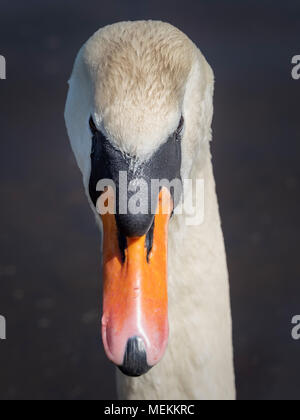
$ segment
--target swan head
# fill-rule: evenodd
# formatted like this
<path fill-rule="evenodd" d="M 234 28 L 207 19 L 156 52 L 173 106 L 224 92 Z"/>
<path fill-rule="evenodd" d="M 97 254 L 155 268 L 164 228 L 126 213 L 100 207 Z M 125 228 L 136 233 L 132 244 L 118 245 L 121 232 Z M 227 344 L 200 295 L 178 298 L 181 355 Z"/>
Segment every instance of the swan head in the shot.
<path fill-rule="evenodd" d="M 84 186 L 91 206 L 103 229 L 103 280 L 104 294 L 102 328 L 103 343 L 108 358 L 129 376 L 141 376 L 162 359 L 167 346 L 169 330 L 168 319 L 168 240 L 169 222 L 182 196 L 181 179 L 192 176 L 193 171 L 207 152 L 212 114 L 213 74 L 207 63 L 197 48 L 182 32 L 170 25 L 162 22 L 145 21 L 119 23 L 101 29 L 83 46 L 77 57 L 71 78 L 65 113 L 66 124 L 72 147 L 83 176 Z"/>

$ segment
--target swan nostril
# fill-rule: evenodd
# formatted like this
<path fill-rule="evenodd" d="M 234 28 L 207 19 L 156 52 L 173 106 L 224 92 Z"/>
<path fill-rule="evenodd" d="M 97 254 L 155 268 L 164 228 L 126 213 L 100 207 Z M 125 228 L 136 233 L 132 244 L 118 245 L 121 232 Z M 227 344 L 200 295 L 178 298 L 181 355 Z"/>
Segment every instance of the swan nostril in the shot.
<path fill-rule="evenodd" d="M 154 235 L 155 219 L 154 219 L 151 227 L 147 234 L 146 238 L 146 242 L 145 245 L 147 249 L 147 261 L 149 264 L 150 260 L 150 256 L 153 246 Z"/>
<path fill-rule="evenodd" d="M 118 241 L 121 254 L 122 263 L 124 264 L 126 259 L 126 255 L 125 252 L 127 248 L 127 239 L 125 235 L 124 236 L 120 230 L 118 230 Z"/>
<path fill-rule="evenodd" d="M 118 367 L 122 373 L 128 376 L 134 377 L 138 377 L 148 372 L 151 368 L 147 362 L 147 357 L 145 345 L 143 339 L 139 337 L 133 337 L 128 340 L 125 354 L 124 358 L 123 365 Z"/>

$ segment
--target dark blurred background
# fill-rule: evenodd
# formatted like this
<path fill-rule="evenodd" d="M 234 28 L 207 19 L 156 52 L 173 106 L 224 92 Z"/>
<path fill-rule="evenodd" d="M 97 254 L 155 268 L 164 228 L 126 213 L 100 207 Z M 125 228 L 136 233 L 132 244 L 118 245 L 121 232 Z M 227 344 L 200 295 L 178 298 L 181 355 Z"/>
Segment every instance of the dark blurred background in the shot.
<path fill-rule="evenodd" d="M 100 27 L 120 20 L 161 19 L 176 25 L 196 42 L 214 69 L 216 82 L 213 156 L 228 256 L 231 283 L 237 387 L 239 399 L 300 399 L 300 343 L 291 339 L 291 317 L 300 313 L 299 232 L 300 222 L 299 171 L 299 104 L 300 82 L 291 78 L 291 58 L 299 53 L 300 1 L 248 0 L 186 0 L 179 2 L 168 0 L 74 0 L 70 1 L 46 0 L 0 0 L 0 53 L 7 59 L 7 81 L 0 81 L 0 159 L 1 226 L 0 235 L 0 314 L 7 317 L 7 341 L 0 341 L 0 399 L 115 399 L 114 369 L 105 358 L 100 339 L 100 238 L 83 192 L 80 175 L 71 152 L 64 124 L 63 114 L 68 80 L 76 54 L 83 43 Z"/>

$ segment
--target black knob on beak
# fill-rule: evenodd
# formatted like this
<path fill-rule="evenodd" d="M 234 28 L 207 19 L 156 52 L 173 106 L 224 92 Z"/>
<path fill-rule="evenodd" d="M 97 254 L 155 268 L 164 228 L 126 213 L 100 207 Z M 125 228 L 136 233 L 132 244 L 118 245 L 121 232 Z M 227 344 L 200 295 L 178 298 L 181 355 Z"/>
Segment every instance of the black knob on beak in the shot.
<path fill-rule="evenodd" d="M 150 214 L 138 214 L 134 215 L 130 214 L 116 214 L 116 220 L 119 232 L 126 237 L 141 237 L 147 234 L 153 224 L 154 219 L 154 215 Z"/>

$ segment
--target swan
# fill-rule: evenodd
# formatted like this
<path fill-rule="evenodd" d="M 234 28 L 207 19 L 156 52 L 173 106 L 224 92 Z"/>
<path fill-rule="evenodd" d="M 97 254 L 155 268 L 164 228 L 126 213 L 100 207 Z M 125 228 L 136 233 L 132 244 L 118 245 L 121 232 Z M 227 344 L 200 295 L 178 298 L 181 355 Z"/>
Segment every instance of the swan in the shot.
<path fill-rule="evenodd" d="M 211 68 L 195 44 L 181 31 L 169 24 L 158 21 L 119 22 L 100 29 L 83 46 L 77 56 L 70 80 L 65 112 L 66 125 L 72 148 L 82 175 L 87 197 L 103 235 L 103 271 L 104 293 L 102 328 L 103 344 L 108 357 L 116 366 L 118 395 L 124 400 L 234 400 L 236 396 L 233 360 L 232 329 L 228 271 L 211 158 L 210 147 L 213 109 L 214 76 Z M 201 223 L 191 223 L 191 214 L 183 207 L 181 212 L 174 211 L 177 204 L 173 190 L 163 186 L 157 195 L 150 195 L 156 205 L 156 211 L 142 214 L 117 210 L 115 215 L 99 213 L 98 201 L 105 195 L 102 207 L 113 201 L 113 206 L 122 200 L 120 174 L 127 175 L 133 186 L 139 177 L 148 185 L 154 178 L 162 179 L 203 180 L 203 200 L 197 200 L 194 209 Z M 183 183 L 182 201 L 195 200 L 193 183 Z M 116 184 L 100 190 L 97 183 L 105 177 Z M 149 192 L 144 192 L 140 199 L 149 199 Z M 133 191 L 126 190 L 129 199 L 133 198 Z M 162 211 L 163 201 L 168 211 Z"/>

